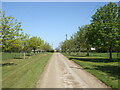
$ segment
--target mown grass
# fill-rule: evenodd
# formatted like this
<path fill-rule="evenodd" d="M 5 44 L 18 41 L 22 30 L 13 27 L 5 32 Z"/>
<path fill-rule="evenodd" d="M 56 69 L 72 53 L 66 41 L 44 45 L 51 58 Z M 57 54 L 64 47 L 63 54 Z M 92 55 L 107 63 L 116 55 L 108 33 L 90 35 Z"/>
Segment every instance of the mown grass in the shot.
<path fill-rule="evenodd" d="M 27 59 L 11 59 L 4 61 L 7 62 L 13 62 L 13 64 L 11 65 L 7 64 L 9 65 L 6 65 L 2 66 L 2 87 L 5 88 L 35 88 L 37 80 L 38 81 L 40 77 L 40 76 L 42 73 L 44 69 L 44 68 L 52 54 L 53 53 L 41 53 L 43 54 L 39 54 L 31 56 Z"/>
<path fill-rule="evenodd" d="M 95 52 L 91 52 L 90 51 L 89 56 L 87 56 L 88 57 L 92 57 L 101 58 L 109 58 L 109 53 L 99 53 Z M 81 52 L 78 56 L 77 53 L 71 53 L 67 55 L 69 55 L 79 57 L 87 57 L 86 56 L 87 53 L 85 52 Z M 115 59 L 120 58 L 120 53 L 113 52 L 112 55 L 113 58 Z"/>
<path fill-rule="evenodd" d="M 24 57 L 24 53 L 2 53 L 2 60 L 17 59 L 23 59 Z M 28 56 L 32 56 L 34 54 L 32 53 L 26 53 L 25 56 L 27 57 Z"/>
<path fill-rule="evenodd" d="M 119 75 L 120 77 L 119 69 L 120 71 L 120 66 L 118 65 L 120 60 L 118 58 L 116 61 L 116 59 L 112 61 L 110 61 L 106 58 L 104 57 L 106 56 L 96 57 L 98 56 L 94 57 L 93 56 L 91 57 L 92 56 L 86 57 L 88 56 L 84 57 L 80 57 L 73 55 L 75 56 L 71 55 L 73 56 L 67 54 L 63 54 L 66 56 L 71 60 L 83 67 L 85 70 L 89 72 L 95 76 L 100 80 L 106 84 L 107 85 L 113 88 L 116 88 L 117 89 L 119 85 L 118 84 L 118 80 L 120 79 Z"/>

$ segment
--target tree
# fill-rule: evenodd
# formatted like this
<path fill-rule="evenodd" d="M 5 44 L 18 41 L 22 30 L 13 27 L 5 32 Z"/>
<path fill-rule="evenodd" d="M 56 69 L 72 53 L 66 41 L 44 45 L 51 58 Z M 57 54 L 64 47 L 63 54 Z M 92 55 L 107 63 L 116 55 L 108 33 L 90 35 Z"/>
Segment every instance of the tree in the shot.
<path fill-rule="evenodd" d="M 87 49 L 87 53 L 86 56 L 89 56 L 90 45 L 88 39 L 86 35 L 87 31 L 88 31 L 89 25 L 84 25 L 86 26 L 79 27 L 79 31 L 77 33 L 78 36 L 77 39 L 79 42 L 80 47 L 83 48 Z"/>
<path fill-rule="evenodd" d="M 43 50 L 46 51 L 52 49 L 50 45 L 48 45 L 50 44 L 46 42 L 40 38 L 36 36 L 32 37 L 31 37 L 28 42 L 29 48 L 31 48 L 31 50 L 34 50 L 34 54 L 36 50 L 39 51 Z"/>
<path fill-rule="evenodd" d="M 31 37 L 29 40 L 29 35 L 22 32 L 21 25 L 21 23 L 17 21 L 18 20 L 11 16 L 5 16 L 5 12 L 0 11 L 0 27 L 1 31 L 0 34 L 2 34 L 2 38 L 0 38 L 0 40 L 2 43 L 2 51 L 7 52 L 31 52 L 31 50 L 34 50 L 35 53 L 36 49 L 38 51 L 43 50 L 47 50 L 51 49 L 51 45 L 50 47 L 49 43 L 44 43 L 45 41 L 38 37 Z"/>
<path fill-rule="evenodd" d="M 61 43 L 60 47 L 62 52 L 68 52 L 69 53 L 77 51 L 76 49 L 76 45 L 75 34 L 73 34 L 70 38 L 69 40 L 65 40 L 65 41 Z"/>
<path fill-rule="evenodd" d="M 91 45 L 93 46 L 100 47 L 98 48 L 102 47 L 106 47 L 109 51 L 110 55 L 109 53 L 109 58 L 111 61 L 112 57 L 112 50 L 114 47 L 118 47 L 119 46 L 118 44 L 120 43 L 119 38 L 120 40 L 120 30 L 118 28 L 118 6 L 114 3 L 111 2 L 109 3 L 108 4 L 103 6 L 104 7 L 100 7 L 92 17 L 91 24 L 89 27 L 88 31 L 87 36 Z"/>
<path fill-rule="evenodd" d="M 29 37 L 30 35 L 22 33 L 24 34 L 22 34 L 21 43 L 22 48 L 21 51 L 24 52 L 31 52 L 31 48 L 29 46 Z"/>
<path fill-rule="evenodd" d="M 40 45 L 42 40 L 39 38 L 35 36 L 36 37 L 31 37 L 29 40 L 29 46 L 33 51 L 34 49 L 34 54 L 35 52 L 35 50 L 39 48 Z"/>
<path fill-rule="evenodd" d="M 50 47 L 49 43 L 45 42 L 43 48 L 43 50 L 47 51 L 52 50 L 51 45 Z"/>
<path fill-rule="evenodd" d="M 18 22 L 17 21 L 14 17 L 10 16 L 5 16 L 5 12 L 0 12 L 2 13 L 2 17 L 0 18 L 1 24 L 0 28 L 1 27 L 2 41 L 2 50 L 6 52 L 7 50 L 7 52 L 12 50 L 15 51 L 12 49 L 18 49 L 19 50 L 20 49 L 20 45 L 17 45 L 21 42 L 19 42 L 21 37 L 20 38 L 21 33 L 19 33 L 23 30 L 21 28 L 21 24 L 22 23 Z"/>

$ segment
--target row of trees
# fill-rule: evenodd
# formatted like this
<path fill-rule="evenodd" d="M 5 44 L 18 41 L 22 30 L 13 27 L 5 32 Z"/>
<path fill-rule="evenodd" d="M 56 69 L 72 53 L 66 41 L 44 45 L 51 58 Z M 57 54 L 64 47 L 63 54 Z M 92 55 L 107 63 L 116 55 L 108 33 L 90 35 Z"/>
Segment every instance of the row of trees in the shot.
<path fill-rule="evenodd" d="M 51 47 L 51 46 L 39 37 L 35 36 L 34 37 L 30 37 L 30 35 L 23 33 L 23 29 L 21 27 L 21 22 L 18 22 L 17 19 L 13 18 L 15 17 L 9 16 L 5 16 L 5 12 L 2 12 L 1 10 L 0 14 L 1 16 L 0 20 L 1 24 L 0 22 L 0 27 L 1 31 L 0 32 L 1 36 L 1 40 L 2 44 L 1 43 L 2 49 L 2 51 L 5 52 L 31 52 L 33 49 L 34 53 L 36 51 L 44 51 L 53 49 Z"/>
<path fill-rule="evenodd" d="M 80 52 L 81 50 L 85 50 L 87 51 L 87 55 L 89 55 L 89 51 L 93 46 L 96 50 L 103 51 L 109 51 L 109 59 L 112 59 L 112 51 L 120 51 L 120 16 L 118 12 L 120 12 L 120 7 L 118 7 L 116 3 L 113 3 L 111 2 L 98 9 L 97 10 L 93 16 L 92 14 L 92 17 L 91 24 L 82 26 L 83 27 L 79 27 L 79 31 L 72 35 L 70 39 L 63 42 L 62 42 L 61 46 L 61 50 L 64 52 Z"/>

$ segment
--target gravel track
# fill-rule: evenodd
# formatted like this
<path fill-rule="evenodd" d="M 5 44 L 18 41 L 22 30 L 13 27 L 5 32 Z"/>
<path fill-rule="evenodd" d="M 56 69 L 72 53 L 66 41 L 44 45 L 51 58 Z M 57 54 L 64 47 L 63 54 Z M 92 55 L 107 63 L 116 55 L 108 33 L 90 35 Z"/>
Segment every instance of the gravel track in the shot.
<path fill-rule="evenodd" d="M 81 67 L 73 62 L 74 61 L 69 60 L 64 56 L 60 53 L 54 53 L 50 59 L 47 66 L 46 66 L 45 70 L 43 74 L 40 78 L 40 79 L 37 83 L 37 88 L 110 88 L 107 86 L 95 77 L 86 71 Z"/>

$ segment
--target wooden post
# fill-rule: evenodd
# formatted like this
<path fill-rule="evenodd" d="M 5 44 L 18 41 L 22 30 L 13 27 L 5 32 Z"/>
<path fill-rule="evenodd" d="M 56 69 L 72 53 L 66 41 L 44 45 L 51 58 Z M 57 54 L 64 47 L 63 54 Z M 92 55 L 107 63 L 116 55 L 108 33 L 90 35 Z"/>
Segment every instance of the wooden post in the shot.
<path fill-rule="evenodd" d="M 25 58 L 25 51 L 24 53 L 24 60 Z"/>

